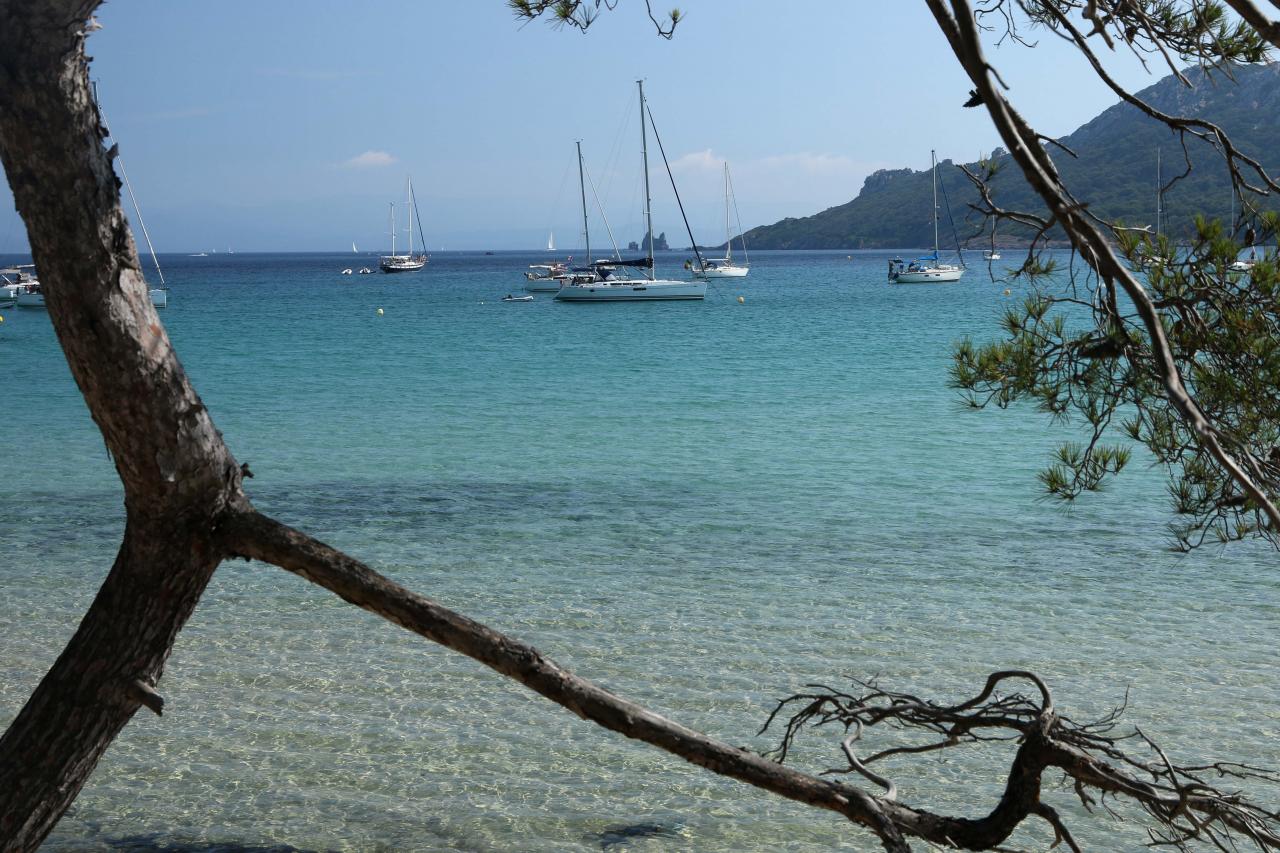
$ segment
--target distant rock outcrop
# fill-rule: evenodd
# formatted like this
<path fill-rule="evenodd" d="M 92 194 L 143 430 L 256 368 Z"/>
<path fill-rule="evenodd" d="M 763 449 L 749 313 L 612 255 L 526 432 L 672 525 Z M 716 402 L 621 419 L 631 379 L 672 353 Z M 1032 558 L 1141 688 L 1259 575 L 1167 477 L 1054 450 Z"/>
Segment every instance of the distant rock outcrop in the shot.
<path fill-rule="evenodd" d="M 654 239 L 654 251 L 666 251 L 670 249 L 664 232 L 660 232 Z M 643 251 L 647 249 L 648 234 L 646 234 L 639 243 L 633 242 L 628 243 L 628 249 L 632 251 Z"/>

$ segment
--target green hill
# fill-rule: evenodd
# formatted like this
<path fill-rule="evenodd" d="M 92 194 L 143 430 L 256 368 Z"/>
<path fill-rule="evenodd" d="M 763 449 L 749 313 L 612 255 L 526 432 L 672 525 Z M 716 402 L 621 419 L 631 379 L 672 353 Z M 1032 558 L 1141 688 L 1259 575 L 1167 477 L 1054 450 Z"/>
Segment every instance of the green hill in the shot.
<path fill-rule="evenodd" d="M 1186 161 L 1178 136 L 1131 105 L 1119 103 L 1060 140 L 1077 155 L 1076 159 L 1059 150 L 1052 153 L 1069 188 L 1098 215 L 1136 225 L 1155 223 L 1156 149 L 1162 152 L 1162 176 L 1166 182 L 1185 171 Z M 792 218 L 749 230 L 745 236 L 750 249 L 840 249 L 921 247 L 932 245 L 930 172 L 901 169 L 878 171 L 868 177 L 854 200 L 806 218 Z M 1184 72 L 1195 84 L 1189 89 L 1171 75 L 1138 94 L 1162 113 L 1203 118 L 1222 126 L 1244 153 L 1258 157 L 1270 172 L 1280 167 L 1280 64 L 1233 67 L 1234 81 L 1217 72 L 1208 77 L 1198 68 Z M 1188 137 L 1187 154 L 1195 167 L 1190 175 L 1174 184 L 1165 194 L 1165 233 L 1186 235 L 1197 212 L 1226 219 L 1230 203 L 1228 173 L 1222 159 L 1207 144 Z M 978 198 L 970 182 L 951 161 L 941 161 L 938 172 L 961 236 L 972 235 L 980 220 L 967 206 Z M 1039 211 L 1043 208 L 1006 153 L 995 152 L 1003 167 L 993 182 L 995 202 L 1004 208 Z M 945 209 L 941 226 L 944 246 L 953 243 Z M 1019 243 L 1017 232 L 1004 226 L 1001 244 Z M 922 150 L 934 140 L 921 139 Z"/>

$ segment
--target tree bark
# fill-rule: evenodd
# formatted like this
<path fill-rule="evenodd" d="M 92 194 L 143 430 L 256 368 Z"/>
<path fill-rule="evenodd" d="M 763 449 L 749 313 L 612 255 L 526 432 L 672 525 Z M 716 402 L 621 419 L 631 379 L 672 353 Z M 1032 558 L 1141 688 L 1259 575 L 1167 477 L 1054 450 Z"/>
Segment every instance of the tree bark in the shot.
<path fill-rule="evenodd" d="M 27 229 L 52 323 L 78 385 L 110 451 L 125 490 L 126 530 L 115 564 L 72 639 L 0 741 L 0 851 L 34 850 L 74 799 L 108 745 L 140 706 L 161 707 L 154 690 L 178 633 L 190 615 L 222 555 L 211 543 L 220 516 L 230 507 L 243 504 L 239 470 L 185 374 L 150 301 L 126 219 L 88 81 L 83 29 L 96 0 L 35 3 L 10 0 L 0 3 L 0 157 Z"/>

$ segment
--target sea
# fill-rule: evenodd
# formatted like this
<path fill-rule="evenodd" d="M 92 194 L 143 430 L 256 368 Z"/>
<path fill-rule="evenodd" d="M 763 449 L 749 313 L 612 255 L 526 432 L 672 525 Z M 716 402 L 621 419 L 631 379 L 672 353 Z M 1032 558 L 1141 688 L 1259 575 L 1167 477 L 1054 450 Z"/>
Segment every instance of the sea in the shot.
<path fill-rule="evenodd" d="M 1050 684 L 1059 711 L 1081 722 L 1118 708 L 1180 764 L 1229 759 L 1280 768 L 1280 560 L 1256 541 L 1175 552 L 1165 474 L 1140 447 L 1122 476 L 1070 505 L 1046 500 L 1036 476 L 1057 446 L 1084 434 L 1027 406 L 975 412 L 947 384 L 952 348 L 959 339 L 990 340 L 1027 285 L 1002 278 L 1017 259 L 975 265 L 958 285 L 888 286 L 886 252 L 754 252 L 749 278 L 713 282 L 705 302 L 581 304 L 501 302 L 548 253 L 446 251 L 416 275 L 341 275 L 377 259 L 348 253 L 161 256 L 171 300 L 160 315 L 192 380 L 236 457 L 254 471 L 246 486 L 258 508 L 358 557 L 402 584 L 537 647 L 577 673 L 673 719 L 733 744 L 764 752 L 781 733 L 759 730 L 779 700 L 816 684 L 855 691 L 857 678 L 945 703 L 974 696 L 993 669 L 1031 668 Z M 355 608 L 295 576 L 262 563 L 224 563 L 176 645 L 159 688 L 167 701 L 163 718 L 141 711 L 114 742 L 44 851 L 811 851 L 880 849 L 874 837 L 839 817 L 769 795 L 596 727 L 481 666 Z M 0 728 L 11 720 L 67 641 L 111 565 L 125 522 L 120 485 L 43 311 L 5 309 L 0 344 Z M 976 818 L 996 805 L 1016 743 L 895 757 L 878 765 L 909 805 Z M 1045 794 L 1087 850 L 1137 850 L 1148 842 L 1142 813 L 1117 800 L 1091 813 L 1050 773 Z M 815 774 L 844 765 L 837 730 L 806 731 L 788 762 Z M 1045 824 L 1025 823 L 1008 846 L 1044 850 L 1053 839 Z M 926 741 L 920 734 L 868 730 L 864 750 Z M 1276 809 L 1277 787 L 1230 783 Z M 660 256 L 659 272 L 682 275 L 683 254 Z"/>

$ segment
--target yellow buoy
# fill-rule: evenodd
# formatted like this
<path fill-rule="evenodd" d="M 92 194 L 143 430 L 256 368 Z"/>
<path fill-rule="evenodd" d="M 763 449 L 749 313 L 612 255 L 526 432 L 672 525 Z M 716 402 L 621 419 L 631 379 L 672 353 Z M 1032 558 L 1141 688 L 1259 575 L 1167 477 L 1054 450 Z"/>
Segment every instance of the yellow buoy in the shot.
<path fill-rule="evenodd" d="M 380 306 L 377 310 L 377 314 L 380 316 L 384 315 L 384 310 Z"/>
<path fill-rule="evenodd" d="M 745 298 L 741 295 L 737 297 L 737 301 L 740 305 L 745 303 Z"/>

